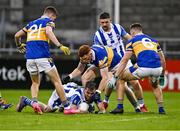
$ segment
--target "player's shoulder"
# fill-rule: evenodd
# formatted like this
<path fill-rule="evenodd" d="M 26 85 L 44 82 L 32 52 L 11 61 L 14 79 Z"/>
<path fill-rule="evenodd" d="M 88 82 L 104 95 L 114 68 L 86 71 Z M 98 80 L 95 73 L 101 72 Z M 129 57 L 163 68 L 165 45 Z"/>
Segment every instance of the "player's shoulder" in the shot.
<path fill-rule="evenodd" d="M 112 24 L 112 25 L 117 27 L 119 29 L 123 28 L 124 30 L 124 27 L 122 25 L 116 23 Z"/>
<path fill-rule="evenodd" d="M 158 43 L 158 41 L 154 38 L 146 34 L 144 34 L 144 38 L 145 37 L 156 43 Z"/>

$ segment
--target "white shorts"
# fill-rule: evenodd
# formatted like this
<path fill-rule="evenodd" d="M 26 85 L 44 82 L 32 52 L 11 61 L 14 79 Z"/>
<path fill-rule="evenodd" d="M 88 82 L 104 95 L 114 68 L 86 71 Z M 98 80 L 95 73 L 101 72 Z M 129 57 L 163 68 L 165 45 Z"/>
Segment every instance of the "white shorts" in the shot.
<path fill-rule="evenodd" d="M 130 67 L 129 69 L 133 76 L 134 76 L 139 79 L 147 77 L 151 77 L 153 82 L 154 82 L 159 78 L 162 73 L 162 69 L 163 71 L 162 67 L 155 68 L 151 68 L 139 67 L 138 68 Z"/>
<path fill-rule="evenodd" d="M 43 72 L 43 71 L 47 72 L 51 70 L 53 68 L 55 68 L 55 66 L 51 58 L 41 58 L 37 59 L 27 59 L 26 63 L 26 67 L 27 69 L 30 74 L 37 74 L 39 72 Z"/>

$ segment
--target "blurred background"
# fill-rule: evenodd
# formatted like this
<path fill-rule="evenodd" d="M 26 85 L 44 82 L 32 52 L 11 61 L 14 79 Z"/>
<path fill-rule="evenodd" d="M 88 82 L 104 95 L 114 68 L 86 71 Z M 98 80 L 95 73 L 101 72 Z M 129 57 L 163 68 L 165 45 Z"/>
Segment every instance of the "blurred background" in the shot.
<path fill-rule="evenodd" d="M 50 5 L 55 6 L 60 13 L 59 17 L 56 21 L 56 26 L 55 33 L 61 42 L 71 48 L 72 54 L 69 56 L 64 56 L 63 53 L 52 45 L 51 51 L 59 72 L 62 76 L 62 78 L 73 70 L 78 64 L 77 50 L 81 44 L 87 43 L 91 44 L 93 39 L 93 35 L 99 26 L 98 23 L 99 14 L 105 11 L 111 14 L 113 23 L 120 23 L 129 33 L 129 27 L 132 23 L 137 22 L 141 23 L 144 29 L 144 33 L 156 38 L 159 42 L 164 52 L 167 62 L 167 71 L 165 84 L 162 88 L 166 91 L 180 91 L 180 15 L 180 0 L 142 0 L 71 0 L 0 0 L 0 82 L 0 88 L 29 88 L 31 83 L 28 73 L 25 66 L 25 59 L 23 55 L 18 53 L 14 41 L 14 33 L 25 26 L 29 22 L 41 16 L 45 7 Z M 51 86 L 48 78 L 42 75 L 42 83 L 44 88 Z M 148 86 L 147 80 L 142 82 L 146 88 L 145 90 L 152 90 Z"/>

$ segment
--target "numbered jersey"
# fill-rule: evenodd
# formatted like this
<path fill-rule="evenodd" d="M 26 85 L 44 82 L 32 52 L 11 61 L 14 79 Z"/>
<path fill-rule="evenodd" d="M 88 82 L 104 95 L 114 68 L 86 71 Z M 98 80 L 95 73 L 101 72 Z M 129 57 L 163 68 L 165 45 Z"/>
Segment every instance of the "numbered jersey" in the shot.
<path fill-rule="evenodd" d="M 119 55 L 118 54 L 118 53 L 111 48 L 106 46 L 96 45 L 94 45 L 90 48 L 92 49 L 94 53 L 93 54 L 93 58 L 94 58 L 91 63 L 92 64 L 93 64 L 97 67 L 101 69 L 102 68 L 107 67 L 111 69 L 117 65 L 120 61 L 121 60 L 121 56 Z"/>
<path fill-rule="evenodd" d="M 94 44 L 97 44 L 106 46 L 110 47 L 114 50 L 122 57 L 124 54 L 124 45 L 122 40 L 122 36 L 123 38 L 127 33 L 121 25 L 117 24 L 111 24 L 111 26 L 110 24 L 111 28 L 110 32 L 105 32 L 102 28 L 101 26 L 98 31 L 95 33 L 94 40 Z"/>
<path fill-rule="evenodd" d="M 135 54 L 137 58 L 137 63 L 139 67 L 155 68 L 160 67 L 161 67 L 160 57 L 159 56 L 158 52 L 161 51 L 160 45 L 158 44 L 157 40 L 156 40 L 152 38 L 147 35 L 143 34 L 138 34 L 140 35 L 137 35 L 129 41 L 127 45 L 126 46 L 126 50 L 129 51 L 133 51 Z"/>
<path fill-rule="evenodd" d="M 49 17 L 45 16 L 42 16 L 42 17 L 27 24 L 28 25 L 24 28 L 27 33 L 26 51 L 26 58 L 29 59 L 45 58 L 49 58 L 50 57 L 49 44 L 49 40 L 46 34 L 46 26 L 52 26 L 54 29 L 55 25 L 54 23 Z"/>

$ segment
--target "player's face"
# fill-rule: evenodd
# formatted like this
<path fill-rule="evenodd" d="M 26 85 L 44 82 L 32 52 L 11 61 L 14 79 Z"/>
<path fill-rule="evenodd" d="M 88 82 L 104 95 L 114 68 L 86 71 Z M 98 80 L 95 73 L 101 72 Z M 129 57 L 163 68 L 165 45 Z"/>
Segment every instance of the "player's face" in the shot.
<path fill-rule="evenodd" d="M 55 14 L 51 13 L 47 15 L 49 16 L 51 20 L 55 21 L 57 17 Z"/>
<path fill-rule="evenodd" d="M 103 29 L 105 31 L 109 31 L 110 29 L 110 27 L 111 19 L 109 18 L 105 19 L 101 19 L 99 20 L 100 24 L 100 25 Z"/>
<path fill-rule="evenodd" d="M 133 38 L 136 34 L 136 33 L 134 29 L 132 29 L 130 30 L 130 34 Z"/>
<path fill-rule="evenodd" d="M 85 88 L 84 91 L 85 96 L 86 100 L 88 100 L 94 95 L 95 91 L 96 90 L 91 90 L 87 88 Z"/>
<path fill-rule="evenodd" d="M 91 50 L 90 52 L 82 57 L 80 57 L 80 59 L 81 63 L 86 64 L 90 63 L 92 59 L 92 55 Z"/>

